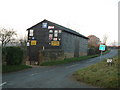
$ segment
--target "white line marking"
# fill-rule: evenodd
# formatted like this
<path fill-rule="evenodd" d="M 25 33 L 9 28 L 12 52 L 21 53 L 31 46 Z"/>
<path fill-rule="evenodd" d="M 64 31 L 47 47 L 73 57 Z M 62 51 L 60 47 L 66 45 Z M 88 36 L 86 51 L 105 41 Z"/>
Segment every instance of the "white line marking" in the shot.
<path fill-rule="evenodd" d="M 31 76 L 38 74 L 39 73 L 33 73 L 35 74 L 31 74 Z"/>
<path fill-rule="evenodd" d="M 2 86 L 8 82 L 3 82 L 5 83 L 0 84 L 0 86 Z"/>
<path fill-rule="evenodd" d="M 49 71 L 44 71 L 47 72 Z"/>
<path fill-rule="evenodd" d="M 50 70 L 44 72 L 47 72 L 54 71 L 54 69 Z"/>
<path fill-rule="evenodd" d="M 55 71 L 53 70 L 55 69 L 51 70 L 49 71 Z"/>
<path fill-rule="evenodd" d="M 88 62 L 92 62 L 96 60 L 90 60 L 92 61 L 88 61 Z"/>
<path fill-rule="evenodd" d="M 74 64 L 70 66 L 65 67 L 68 68 L 70 68 L 78 65 L 80 64 Z"/>

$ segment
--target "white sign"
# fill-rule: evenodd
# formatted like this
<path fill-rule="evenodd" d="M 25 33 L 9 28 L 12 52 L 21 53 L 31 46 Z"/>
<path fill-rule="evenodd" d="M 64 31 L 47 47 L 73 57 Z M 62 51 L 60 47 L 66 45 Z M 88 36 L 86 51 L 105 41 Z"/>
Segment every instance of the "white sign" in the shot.
<path fill-rule="evenodd" d="M 59 30 L 59 33 L 63 32 L 61 31 L 63 30 Z"/>
<path fill-rule="evenodd" d="M 55 30 L 54 33 L 58 33 L 58 30 Z"/>
<path fill-rule="evenodd" d="M 53 36 L 53 34 L 49 34 L 49 39 L 52 40 Z"/>
<path fill-rule="evenodd" d="M 29 36 L 33 36 L 33 30 L 31 28 L 29 35 Z"/>
<path fill-rule="evenodd" d="M 107 59 L 107 63 L 112 62 L 112 59 Z"/>
<path fill-rule="evenodd" d="M 48 29 L 54 29 L 54 26 L 48 26 Z"/>
<path fill-rule="evenodd" d="M 53 34 L 49 34 L 49 37 L 53 37 Z"/>
<path fill-rule="evenodd" d="M 35 38 L 36 37 L 32 37 L 33 41 Z"/>
<path fill-rule="evenodd" d="M 61 40 L 60 37 L 59 40 Z"/>
<path fill-rule="evenodd" d="M 53 38 L 54 41 L 57 41 L 57 38 Z"/>
<path fill-rule="evenodd" d="M 58 37 L 58 34 L 56 33 L 55 32 L 54 37 Z"/>
<path fill-rule="evenodd" d="M 42 28 L 47 28 L 47 23 L 42 23 Z"/>
<path fill-rule="evenodd" d="M 27 46 L 30 46 L 30 44 L 31 43 L 27 42 Z"/>
<path fill-rule="evenodd" d="M 53 30 L 49 30 L 50 33 L 53 33 Z"/>

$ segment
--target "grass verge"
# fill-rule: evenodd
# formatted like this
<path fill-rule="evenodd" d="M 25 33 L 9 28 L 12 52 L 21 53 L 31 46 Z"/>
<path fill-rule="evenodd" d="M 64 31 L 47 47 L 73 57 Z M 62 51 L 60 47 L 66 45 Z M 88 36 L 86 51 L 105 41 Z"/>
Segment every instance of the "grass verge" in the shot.
<path fill-rule="evenodd" d="M 119 85 L 119 81 L 120 73 L 118 70 L 118 67 L 120 63 L 120 61 L 119 63 L 120 59 L 118 59 L 118 56 L 116 56 L 116 58 L 115 56 L 113 60 L 114 64 L 112 66 L 108 66 L 106 60 L 104 60 L 98 63 L 88 67 L 81 69 L 77 71 L 73 74 L 74 79 L 81 82 L 81 81 L 92 85 L 95 86 L 105 88 L 116 88 L 120 87 Z M 119 51 L 120 53 L 120 50 Z"/>
<path fill-rule="evenodd" d="M 63 60 L 50 61 L 41 63 L 40 66 L 50 66 L 55 65 L 68 63 L 77 61 L 84 60 L 92 58 L 99 56 L 100 56 L 100 54 L 96 54 L 96 55 L 87 56 L 83 56 L 75 58 L 70 58 Z M 110 52 L 110 50 L 109 50 L 105 52 L 102 53 L 105 54 Z"/>
<path fill-rule="evenodd" d="M 2 73 L 12 72 L 21 70 L 29 68 L 33 68 L 31 66 L 23 65 L 3 65 L 2 68 Z"/>

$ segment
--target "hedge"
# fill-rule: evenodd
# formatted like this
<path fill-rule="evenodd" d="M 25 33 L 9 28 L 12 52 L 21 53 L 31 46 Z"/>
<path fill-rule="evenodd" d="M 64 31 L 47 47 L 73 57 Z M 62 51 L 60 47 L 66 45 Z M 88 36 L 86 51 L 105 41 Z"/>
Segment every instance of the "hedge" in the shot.
<path fill-rule="evenodd" d="M 21 48 L 19 47 L 11 46 L 13 47 L 6 47 L 4 50 L 5 58 L 7 65 L 20 65 L 22 63 L 23 59 L 23 52 Z"/>

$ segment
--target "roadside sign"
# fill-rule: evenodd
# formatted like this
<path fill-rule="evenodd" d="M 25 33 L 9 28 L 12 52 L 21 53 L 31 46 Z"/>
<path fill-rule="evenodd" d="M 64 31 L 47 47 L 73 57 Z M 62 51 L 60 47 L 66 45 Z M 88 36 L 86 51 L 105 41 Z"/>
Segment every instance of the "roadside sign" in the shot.
<path fill-rule="evenodd" d="M 105 47 L 107 46 L 104 45 L 100 45 L 99 48 L 100 51 L 101 49 L 101 52 L 100 61 L 102 57 L 102 51 L 105 51 Z"/>
<path fill-rule="evenodd" d="M 105 45 L 100 45 L 99 48 L 99 50 L 104 51 L 105 51 Z"/>

